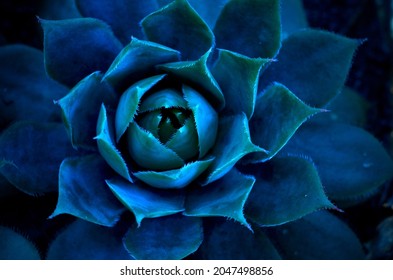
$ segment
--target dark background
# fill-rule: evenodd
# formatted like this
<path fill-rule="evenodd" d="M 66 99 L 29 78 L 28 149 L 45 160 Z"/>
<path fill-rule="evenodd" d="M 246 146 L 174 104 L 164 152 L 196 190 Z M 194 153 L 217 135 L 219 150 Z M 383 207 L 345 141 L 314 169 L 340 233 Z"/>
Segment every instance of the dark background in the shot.
<path fill-rule="evenodd" d="M 347 85 L 357 90 L 371 104 L 368 117 L 367 130 L 377 137 L 393 156 L 393 86 L 392 82 L 393 74 L 393 32 L 391 27 L 393 3 L 389 0 L 303 0 L 308 20 L 312 27 L 323 29 L 348 36 L 352 38 L 367 39 L 359 48 L 353 63 L 352 69 L 347 81 Z M 393 184 L 386 183 L 378 194 L 360 205 L 347 209 L 342 216 L 355 231 L 368 250 L 369 256 L 373 258 L 393 258 L 393 241 L 389 241 L 393 235 L 393 222 L 385 219 L 393 216 Z M 51 223 L 47 223 L 48 205 L 53 206 L 49 209 L 54 209 L 56 201 L 56 195 L 37 198 L 21 195 L 17 202 L 3 203 L 0 207 L 0 214 L 4 211 L 13 212 L 13 215 L 0 215 L 0 224 L 12 226 L 16 218 L 24 223 L 29 232 L 30 238 L 37 243 L 42 253 L 46 250 L 47 238 L 53 238 L 53 233 L 63 224 L 73 220 L 69 217 L 60 218 Z M 44 1 L 10 0 L 0 0 L 0 45 L 15 43 L 26 44 L 42 50 L 42 32 L 36 17 L 41 12 Z M 376 226 L 384 221 L 385 225 L 382 229 Z M 24 209 L 35 209 L 35 211 L 21 211 Z"/>

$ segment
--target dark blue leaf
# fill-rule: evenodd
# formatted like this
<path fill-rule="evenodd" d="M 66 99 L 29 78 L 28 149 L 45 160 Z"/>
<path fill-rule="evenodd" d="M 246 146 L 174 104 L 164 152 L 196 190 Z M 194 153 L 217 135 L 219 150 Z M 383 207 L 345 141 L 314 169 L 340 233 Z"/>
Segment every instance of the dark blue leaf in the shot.
<path fill-rule="evenodd" d="M 52 0 L 50 1 L 44 1 L 40 10 L 39 16 L 46 19 L 53 20 L 76 18 L 82 17 L 76 6 L 75 0 Z"/>
<path fill-rule="evenodd" d="M 40 20 L 44 31 L 44 50 L 46 71 L 52 78 L 68 86 L 72 87 L 84 77 L 96 71 L 106 71 L 122 48 L 121 44 L 113 34 L 109 26 L 100 20 L 89 18 L 75 18 L 77 19 L 57 20 Z"/>
<path fill-rule="evenodd" d="M 39 260 L 40 256 L 36 247 L 27 239 L 20 234 L 6 227 L 0 226 L 0 260 Z"/>
<path fill-rule="evenodd" d="M 143 35 L 139 23 L 145 16 L 158 9 L 158 5 L 155 0 L 145 0 L 141 1 L 129 0 L 76 0 L 76 4 L 79 10 L 84 17 L 91 17 L 103 20 L 111 26 L 115 34 L 123 44 L 127 44 L 130 40 L 131 36 L 142 38 Z"/>
<path fill-rule="evenodd" d="M 75 153 L 70 144 L 63 125 L 59 123 L 46 123 L 18 122 L 6 129 L 2 134 L 0 138 L 0 172 L 17 188 L 26 193 L 31 195 L 57 191 L 58 174 L 58 170 L 63 159 L 66 157 L 74 155 Z"/>
<path fill-rule="evenodd" d="M 281 1 L 281 13 L 282 35 L 282 39 L 287 38 L 291 34 L 301 29 L 308 27 L 308 25 L 305 11 L 301 0 L 292 0 L 288 1 Z"/>

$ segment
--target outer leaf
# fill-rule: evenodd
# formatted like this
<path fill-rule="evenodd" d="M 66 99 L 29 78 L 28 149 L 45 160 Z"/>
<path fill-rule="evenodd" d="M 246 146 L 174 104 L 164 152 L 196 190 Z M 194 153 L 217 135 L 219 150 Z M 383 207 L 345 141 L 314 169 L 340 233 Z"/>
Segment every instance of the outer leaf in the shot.
<path fill-rule="evenodd" d="M 158 75 L 142 80 L 138 82 L 133 85 L 123 93 L 118 104 L 115 122 L 116 136 L 117 143 L 128 127 L 129 123 L 133 121 L 136 114 L 141 99 L 144 94 L 162 79 L 165 75 Z"/>
<path fill-rule="evenodd" d="M 151 41 L 156 42 L 180 51 L 182 55 L 182 60 L 193 60 L 197 59 L 210 49 L 214 43 L 214 36 L 212 32 L 205 22 L 204 22 L 186 0 L 176 0 L 156 12 L 152 13 L 142 20 L 141 25 L 146 36 Z"/>
<path fill-rule="evenodd" d="M 320 110 L 307 106 L 290 91 L 284 86 L 280 84 L 274 84 L 262 94 L 258 96 L 256 104 L 256 111 L 250 123 L 250 130 L 253 142 L 267 150 L 267 153 L 262 153 L 252 154 L 248 159 L 254 162 L 270 160 L 283 147 L 301 125 L 304 122 L 312 115 L 320 111 Z"/>
<path fill-rule="evenodd" d="M 366 197 L 375 192 L 376 188 L 388 179 L 392 177 L 393 171 L 393 162 L 379 142 L 372 136 L 362 129 L 343 124 L 321 125 L 310 125 L 302 127 L 284 149 L 283 153 L 300 154 L 312 158 L 316 165 L 323 184 L 325 186 L 328 197 L 335 201 L 352 200 Z"/>
<path fill-rule="evenodd" d="M 309 27 L 308 25 L 305 11 L 301 0 L 293 0 L 289 1 L 281 1 L 281 13 L 282 35 L 282 39 L 287 38 L 291 34 L 301 29 Z"/>
<path fill-rule="evenodd" d="M 181 259 L 196 251 L 202 242 L 203 237 L 202 222 L 200 218 L 192 217 L 187 217 L 179 215 L 172 215 L 170 216 L 145 220 L 139 228 L 132 227 L 125 237 L 124 242 L 126 248 L 133 257 L 137 259 L 163 259 L 168 260 Z"/>
<path fill-rule="evenodd" d="M 45 71 L 43 61 L 43 55 L 40 51 L 30 47 L 22 45 L 8 45 L 0 48 L 0 93 L 0 128 L 8 125 L 12 122 L 21 120 L 46 121 L 55 121 L 60 120 L 60 116 L 56 107 L 52 106 L 53 100 L 61 97 L 66 94 L 67 88 L 55 82 L 47 77 Z"/>
<path fill-rule="evenodd" d="M 118 201 L 113 195 L 105 183 L 105 180 L 113 176 L 111 170 L 99 155 L 89 155 L 84 157 L 72 158 L 68 158 L 64 160 L 60 167 L 59 176 L 59 193 L 58 202 L 55 211 L 50 217 L 51 218 L 61 214 L 69 214 L 93 223 L 106 226 L 114 226 L 124 209 Z"/>
<path fill-rule="evenodd" d="M 258 58 L 253 59 L 236 53 L 224 50 L 220 50 L 218 59 L 215 64 L 212 73 L 215 78 L 220 85 L 224 94 L 226 103 L 224 111 L 227 114 L 237 114 L 244 112 L 250 120 L 254 110 L 258 86 L 259 74 L 261 70 L 270 60 Z"/>
<path fill-rule="evenodd" d="M 183 90 L 184 98 L 187 102 L 189 108 L 192 110 L 195 122 L 195 124 L 198 136 L 199 150 L 199 158 L 203 158 L 212 147 L 214 144 L 217 136 L 218 122 L 218 115 L 212 106 L 195 90 L 187 86 L 183 86 Z"/>
<path fill-rule="evenodd" d="M 6 129 L 2 134 L 0 138 L 0 171 L 3 176 L 16 187 L 27 194 L 34 195 L 57 191 L 58 170 L 63 158 L 73 155 L 74 151 L 69 143 L 66 133 L 62 124 L 58 123 L 48 123 L 18 122 Z"/>
<path fill-rule="evenodd" d="M 95 72 L 82 80 L 72 89 L 68 95 L 56 102 L 62 109 L 63 117 L 72 144 L 76 149 L 81 148 L 92 150 L 96 150 L 96 144 L 93 138 L 96 134 L 96 125 L 101 105 L 104 103 L 109 107 L 113 107 L 117 99 L 116 94 L 110 86 L 106 82 L 101 83 L 102 74 Z"/>
<path fill-rule="evenodd" d="M 0 260 L 39 260 L 40 256 L 35 246 L 27 239 L 20 234 L 6 227 L 0 226 Z"/>
<path fill-rule="evenodd" d="M 120 91 L 124 90 L 141 79 L 151 76 L 156 72 L 155 67 L 156 65 L 169 62 L 178 61 L 180 57 L 180 53 L 177 51 L 161 45 L 152 42 L 140 40 L 132 38 L 131 42 L 125 47 L 122 50 L 113 62 L 103 78 L 106 80 Z"/>
<path fill-rule="evenodd" d="M 39 16 L 46 19 L 53 20 L 76 18 L 82 17 L 76 6 L 75 1 L 76 0 L 52 0 L 50 1 L 46 1 L 41 5 L 40 12 Z"/>
<path fill-rule="evenodd" d="M 0 199 L 2 199 L 20 194 L 20 191 L 16 188 L 10 183 L 8 181 L 0 172 Z M 1 162 L 0 165 L 2 164 Z"/>
<path fill-rule="evenodd" d="M 232 0 L 225 5 L 216 23 L 214 30 L 218 47 L 234 51 L 252 57 L 274 57 L 280 47 L 280 43 L 281 39 L 280 34 L 281 29 L 279 5 L 280 0 Z"/>
<path fill-rule="evenodd" d="M 260 88 L 264 88 L 274 82 L 278 82 L 283 84 L 288 87 L 291 91 L 308 105 L 316 107 L 323 107 L 334 97 L 338 94 L 343 86 L 350 67 L 353 55 L 359 43 L 357 40 L 348 39 L 348 38 L 325 31 L 315 30 L 309 29 L 292 34 L 284 41 L 277 58 L 277 62 L 268 67 L 261 77 L 260 84 Z"/>
<path fill-rule="evenodd" d="M 134 1 L 130 0 L 76 0 L 76 3 L 81 14 L 86 17 L 91 17 L 101 19 L 110 25 L 116 35 L 122 43 L 128 43 L 132 35 L 141 38 L 143 35 L 140 28 L 139 23 L 143 18 L 145 16 L 159 8 L 155 0 Z"/>
<path fill-rule="evenodd" d="M 157 188 L 166 189 L 179 189 L 183 188 L 187 186 L 208 168 L 212 164 L 213 159 L 209 159 L 204 161 L 198 161 L 187 164 L 180 169 L 176 169 L 165 171 L 157 172 L 153 171 L 137 172 L 133 174 L 136 177 L 147 184 Z"/>
<path fill-rule="evenodd" d="M 214 108 L 221 109 L 225 106 L 225 100 L 222 92 L 219 86 L 207 66 L 207 61 L 211 51 L 209 51 L 199 59 L 195 61 L 185 61 L 163 64 L 158 66 L 158 69 L 162 70 L 167 73 L 172 74 L 183 81 L 192 86 L 201 90 L 199 91 L 204 97 Z"/>
<path fill-rule="evenodd" d="M 358 259 L 364 259 L 365 257 L 361 244 L 350 228 L 344 223 L 333 215 L 326 211 L 318 211 L 299 220 L 277 227 L 271 227 L 271 236 L 277 248 L 285 259 L 309 259 L 316 260 L 325 259 L 329 260 L 336 259 L 340 260 L 345 259 L 353 260 Z"/>
<path fill-rule="evenodd" d="M 132 182 L 127 165 L 122 155 L 118 150 L 115 145 L 113 138 L 113 128 L 108 120 L 108 118 L 105 107 L 102 105 L 97 124 L 97 134 L 96 138 L 99 152 L 106 161 L 116 172 L 129 181 Z"/>
<path fill-rule="evenodd" d="M 197 258 L 212 260 L 254 260 L 265 259 L 269 260 L 274 259 L 280 259 L 280 256 L 267 236 L 259 228 L 255 229 L 255 232 L 251 232 L 244 227 L 232 221 L 226 221 L 214 219 L 209 223 L 205 224 L 206 230 L 204 241 L 197 253 Z"/>
<path fill-rule="evenodd" d="M 114 179 L 106 181 L 109 187 L 117 198 L 135 215 L 136 220 L 138 227 L 144 218 L 155 218 L 175 214 L 184 210 L 184 194 L 179 192 L 171 191 L 169 192 L 152 188 L 139 182 L 131 183 L 123 180 Z"/>
<path fill-rule="evenodd" d="M 204 187 L 197 186 L 191 190 L 187 197 L 185 205 L 186 207 L 185 214 L 191 216 L 207 217 L 212 216 L 222 216 L 234 219 L 251 230 L 251 228 L 243 214 L 244 205 L 253 187 L 255 181 L 254 177 L 243 175 L 234 168 L 222 178 Z"/>
<path fill-rule="evenodd" d="M 121 49 L 122 45 L 115 37 L 109 27 L 103 22 L 99 20 L 90 18 L 79 18 L 54 21 L 46 20 L 40 20 L 44 31 L 44 50 L 46 71 L 54 79 L 68 86 L 73 86 L 84 77 L 96 71 L 106 71 L 115 57 Z"/>
<path fill-rule="evenodd" d="M 241 115 L 221 117 L 219 125 L 217 139 L 211 155 L 217 157 L 209 169 L 210 174 L 204 184 L 206 185 L 221 178 L 244 156 L 253 152 L 263 152 L 264 150 L 255 145 L 251 142 L 248 125 L 247 115 L 243 114 Z"/>
<path fill-rule="evenodd" d="M 298 219 L 317 210 L 329 208 L 336 208 L 328 199 L 325 194 L 317 172 L 315 168 L 311 162 L 305 159 L 292 157 L 274 159 L 265 166 L 258 166 L 258 174 L 256 174 L 256 182 L 247 202 L 245 211 L 246 217 L 261 226 L 271 226 L 281 224 Z"/>
<path fill-rule="evenodd" d="M 134 122 L 129 125 L 128 131 L 128 149 L 131 156 L 136 162 L 140 166 L 147 169 L 152 170 L 166 170 L 179 168 L 184 165 L 184 161 L 174 152 L 165 146 L 156 138 L 149 132 L 141 128 Z"/>
<path fill-rule="evenodd" d="M 131 259 L 130 255 L 126 251 L 122 243 L 121 238 L 114 229 L 101 226 L 78 219 L 61 232 L 49 246 L 46 259 L 53 260 L 116 260 Z"/>

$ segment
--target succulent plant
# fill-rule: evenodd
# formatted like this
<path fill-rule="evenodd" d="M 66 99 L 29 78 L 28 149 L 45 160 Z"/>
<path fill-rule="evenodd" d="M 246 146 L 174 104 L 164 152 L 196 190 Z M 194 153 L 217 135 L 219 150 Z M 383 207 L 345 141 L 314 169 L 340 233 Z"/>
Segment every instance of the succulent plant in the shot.
<path fill-rule="evenodd" d="M 82 17 L 59 20 L 39 19 L 44 31 L 44 59 L 46 72 L 52 80 L 26 81 L 26 88 L 36 83 L 38 96 L 55 98 L 53 108 L 41 101 L 43 108 L 34 120 L 17 122 L 5 130 L 0 139 L 0 169 L 5 178 L 19 189 L 29 194 L 46 193 L 58 188 L 58 202 L 51 219 L 65 213 L 79 218 L 55 238 L 48 251 L 47 258 L 105 258 L 168 259 L 196 258 L 211 259 L 310 258 L 364 258 L 361 244 L 349 227 L 332 213 L 369 197 L 392 175 L 393 163 L 380 143 L 366 131 L 353 125 L 363 121 L 363 108 L 356 94 L 343 86 L 359 41 L 325 31 L 306 28 L 305 22 L 286 12 L 300 7 L 292 2 L 273 0 L 162 1 L 76 0 L 76 6 Z M 25 46 L 6 46 L 0 52 L 11 65 L 13 56 L 43 57 Z M 17 100 L 21 114 L 36 114 L 30 110 L 28 97 Z M 57 120 L 55 107 L 60 108 L 68 136 Z M 60 171 L 43 178 L 48 162 Z M 57 93 L 45 95 L 43 89 Z M 19 114 L 11 117 L 18 121 Z"/>

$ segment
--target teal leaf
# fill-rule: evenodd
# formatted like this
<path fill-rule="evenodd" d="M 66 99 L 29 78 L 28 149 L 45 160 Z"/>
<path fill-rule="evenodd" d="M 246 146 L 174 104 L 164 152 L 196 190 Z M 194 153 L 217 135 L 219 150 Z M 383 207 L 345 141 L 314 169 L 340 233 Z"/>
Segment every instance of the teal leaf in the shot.
<path fill-rule="evenodd" d="M 342 221 L 333 215 L 326 211 L 318 211 L 318 212 L 308 215 L 301 219 L 278 227 L 273 227 L 269 229 L 271 238 L 284 259 L 293 259 L 300 260 L 304 259 L 313 260 L 355 260 L 364 259 L 365 255 L 361 244 L 352 230 Z"/>
<path fill-rule="evenodd" d="M 197 144 L 201 142 L 206 143 L 203 141 L 198 142 L 198 134 L 195 125 L 195 120 L 191 117 L 186 120 L 183 126 L 175 132 L 175 133 L 165 145 L 167 147 L 174 151 L 177 154 L 186 162 L 194 158 L 198 155 L 200 146 Z"/>
<path fill-rule="evenodd" d="M 8 125 L 12 122 L 23 120 L 40 121 L 56 121 L 60 120 L 60 115 L 57 109 L 53 104 L 53 100 L 60 98 L 66 94 L 68 89 L 47 77 L 44 68 L 44 58 L 42 52 L 33 48 L 23 45 L 7 45 L 0 48 L 0 111 L 0 128 Z"/>
<path fill-rule="evenodd" d="M 310 121 L 313 123 L 317 122 L 322 123 L 326 123 L 337 122 L 349 124 L 356 126 L 365 127 L 367 123 L 367 116 L 368 110 L 370 106 L 365 98 L 355 91 L 347 87 L 344 87 L 343 91 L 332 100 L 326 107 L 328 111 L 323 114 L 320 114 L 314 117 Z"/>
<path fill-rule="evenodd" d="M 192 162 L 185 165 L 179 169 L 175 169 L 171 170 L 158 172 L 152 171 L 146 171 L 136 172 L 132 174 L 139 179 L 147 184 L 157 188 L 166 189 L 180 189 L 186 187 L 208 168 L 212 164 L 213 159 L 208 159 L 208 160 Z"/>
<path fill-rule="evenodd" d="M 216 23 L 214 30 L 216 37 L 217 47 L 230 50 L 251 57 L 257 57 L 270 58 L 274 57 L 280 48 L 281 36 L 281 29 L 279 5 L 280 0 L 232 0 L 225 5 Z"/>
<path fill-rule="evenodd" d="M 250 119 L 254 111 L 256 97 L 258 88 L 259 74 L 262 68 L 272 60 L 257 58 L 251 58 L 226 50 L 219 50 L 219 56 L 212 70 L 212 74 L 220 86 L 225 97 L 226 105 L 224 111 L 227 114 L 237 114 L 244 112 L 247 116 Z"/>
<path fill-rule="evenodd" d="M 138 227 L 132 227 L 126 235 L 124 241 L 125 247 L 135 259 L 147 260 L 149 259 L 156 260 L 160 259 L 165 260 L 170 260 L 181 259 L 196 251 L 202 242 L 203 237 L 202 220 L 196 217 L 187 217 L 179 215 L 172 215 L 170 216 L 144 220 L 142 224 Z"/>
<path fill-rule="evenodd" d="M 147 16 L 141 21 L 141 25 L 148 40 L 161 44 L 180 51 L 183 60 L 193 60 L 197 59 L 213 47 L 214 41 L 214 35 L 208 26 L 199 16 L 186 0 L 176 0 L 161 9 Z"/>
<path fill-rule="evenodd" d="M 109 187 L 113 193 L 135 216 L 137 224 L 140 225 L 142 220 L 146 218 L 155 218 L 175 214 L 184 211 L 184 194 L 180 192 L 154 189 L 139 182 L 131 183 L 124 180 L 116 179 L 106 181 Z"/>
<path fill-rule="evenodd" d="M 164 64 L 157 66 L 160 70 L 173 75 L 183 81 L 188 82 L 189 85 L 196 88 L 201 89 L 200 92 L 204 97 L 214 108 L 221 109 L 225 106 L 225 100 L 222 92 L 217 82 L 212 75 L 207 65 L 207 61 L 211 52 L 209 51 L 196 61 L 183 61 Z"/>
<path fill-rule="evenodd" d="M 0 137 L 0 173 L 11 183 L 20 190 L 31 195 L 35 195 L 57 191 L 58 171 L 61 163 L 64 158 L 76 154 L 69 143 L 64 126 L 60 123 L 17 122 L 3 131 Z"/>
<path fill-rule="evenodd" d="M 166 88 L 148 96 L 147 98 L 143 100 L 142 104 L 140 106 L 139 111 L 140 113 L 147 112 L 164 108 L 171 108 L 175 107 L 182 108 L 187 108 L 187 104 L 182 95 L 179 91 L 170 88 Z"/>
<path fill-rule="evenodd" d="M 341 91 L 351 64 L 354 53 L 360 41 L 351 39 L 325 31 L 309 29 L 291 34 L 288 38 L 283 41 L 281 49 L 277 57 L 277 62 L 271 64 L 261 76 L 260 83 L 260 88 L 264 88 L 274 82 L 278 82 L 283 84 L 308 105 L 316 107 L 323 107 Z"/>
<path fill-rule="evenodd" d="M 281 19 L 282 29 L 281 33 L 282 39 L 286 38 L 291 34 L 300 30 L 300 29 L 307 28 L 308 24 L 306 14 L 301 0 L 293 0 L 289 1 L 281 1 Z"/>
<path fill-rule="evenodd" d="M 166 170 L 179 168 L 184 165 L 184 161 L 174 152 L 163 144 L 149 132 L 143 129 L 134 122 L 129 125 L 128 131 L 128 149 L 131 156 L 134 161 L 140 166 L 147 169 L 152 170 Z"/>
<path fill-rule="evenodd" d="M 256 167 L 258 170 L 256 175 L 256 182 L 249 196 L 245 210 L 246 217 L 261 226 L 275 226 L 295 220 L 315 211 L 330 208 L 336 208 L 327 198 L 315 167 L 310 161 L 302 158 L 290 157 L 276 158 L 265 165 L 260 165 Z"/>
<path fill-rule="evenodd" d="M 159 8 L 155 0 L 134 1 L 126 0 L 76 0 L 76 4 L 79 10 L 84 17 L 91 17 L 100 19 L 109 24 L 120 41 L 125 44 L 129 42 L 131 36 L 142 38 L 143 35 L 139 23 L 145 16 Z"/>
<path fill-rule="evenodd" d="M 269 160 L 276 155 L 293 135 L 300 126 L 312 115 L 321 110 L 309 107 L 300 100 L 289 90 L 283 85 L 275 83 L 264 92 L 258 96 L 256 103 L 256 108 L 255 113 L 250 122 L 250 131 L 253 142 L 266 150 L 267 152 L 251 154 L 247 159 L 253 162 L 257 162 Z"/>
<path fill-rule="evenodd" d="M 129 125 L 129 123 L 133 121 L 138 109 L 139 104 L 141 99 L 144 94 L 162 79 L 165 75 L 159 75 L 155 76 L 141 80 L 134 84 L 121 95 L 116 112 L 115 124 L 116 134 L 116 141 L 119 142 L 120 138 L 124 133 Z"/>
<path fill-rule="evenodd" d="M 212 152 L 212 155 L 216 157 L 209 169 L 209 173 L 207 180 L 203 183 L 206 185 L 222 177 L 244 156 L 253 152 L 263 152 L 264 150 L 252 143 L 250 136 L 248 124 L 248 120 L 245 114 L 240 115 L 220 117 L 217 140 Z"/>
<path fill-rule="evenodd" d="M 187 102 L 189 108 L 192 110 L 195 122 L 195 124 L 198 136 L 199 150 L 199 158 L 204 157 L 214 144 L 217 136 L 218 122 L 218 115 L 214 109 L 206 100 L 202 95 L 192 88 L 187 86 L 183 86 L 183 90 L 184 98 Z"/>
<path fill-rule="evenodd" d="M 362 129 L 353 126 L 342 124 L 320 125 L 314 125 L 310 124 L 301 128 L 284 149 L 282 153 L 298 154 L 310 157 L 316 165 L 319 174 L 322 182 L 326 190 L 328 197 L 337 203 L 344 200 L 356 200 L 365 198 L 376 191 L 379 186 L 392 177 L 393 171 L 393 162 L 381 144 L 370 134 Z"/>
<path fill-rule="evenodd" d="M 95 138 L 97 141 L 98 149 L 101 155 L 109 165 L 114 170 L 124 178 L 131 182 L 132 182 L 127 165 L 122 155 L 115 145 L 114 140 L 113 132 L 113 128 L 111 124 L 108 120 L 108 118 L 105 107 L 106 106 L 102 105 L 98 119 L 97 124 L 97 135 Z"/>
<path fill-rule="evenodd" d="M 96 150 L 96 144 L 93 138 L 96 134 L 96 125 L 100 109 L 102 103 L 113 107 L 117 99 L 116 94 L 110 86 L 106 82 L 101 82 L 102 76 L 98 71 L 81 80 L 65 97 L 55 102 L 62 108 L 63 119 L 72 143 L 73 147 L 77 149 L 79 148 L 91 150 Z"/>
<path fill-rule="evenodd" d="M 276 259 L 280 259 L 280 255 L 276 250 L 273 244 L 262 230 L 257 228 L 253 232 L 233 221 L 220 219 L 212 219 L 206 226 L 206 232 L 204 240 L 200 248 L 196 253 L 198 258 L 205 260 L 260 260 L 264 259 L 269 260 Z"/>
<path fill-rule="evenodd" d="M 233 219 L 237 221 L 249 229 L 251 228 L 243 214 L 243 209 L 247 199 L 255 182 L 254 177 L 243 175 L 233 167 L 224 177 L 206 186 L 202 187 L 198 185 L 187 194 L 185 205 L 185 215 L 192 216 L 206 217 L 215 216 L 221 216 Z"/>
<path fill-rule="evenodd" d="M 60 167 L 59 174 L 59 194 L 56 208 L 50 218 L 63 214 L 69 214 L 93 223 L 106 226 L 114 226 L 119 219 L 121 214 L 124 210 L 124 208 L 111 192 L 105 182 L 105 180 L 113 176 L 111 170 L 100 156 L 95 154 L 86 156 L 73 158 L 68 158 L 63 161 Z"/>
<path fill-rule="evenodd" d="M 72 87 L 84 77 L 96 71 L 106 71 L 122 47 L 121 43 L 116 39 L 108 25 L 98 19 L 86 18 L 76 18 L 78 19 L 55 20 L 40 20 L 44 31 L 44 53 L 46 70 L 50 77 L 68 86 Z"/>
<path fill-rule="evenodd" d="M 20 234 L 4 226 L 0 226 L 0 260 L 37 260 L 41 259 L 38 251 L 34 244 L 29 240 Z"/>
<path fill-rule="evenodd" d="M 122 238 L 116 231 L 116 229 L 106 227 L 98 225 L 79 219 L 69 225 L 59 233 L 59 235 L 49 244 L 49 248 L 45 259 L 52 260 L 125 260 L 132 259 L 131 257 L 125 249 L 122 242 Z"/>
<path fill-rule="evenodd" d="M 155 74 L 155 66 L 159 64 L 177 61 L 180 59 L 180 53 L 177 51 L 161 45 L 152 42 L 140 40 L 132 38 L 130 43 L 122 49 L 105 74 L 104 79 L 120 91 L 124 90 L 139 80 Z"/>

